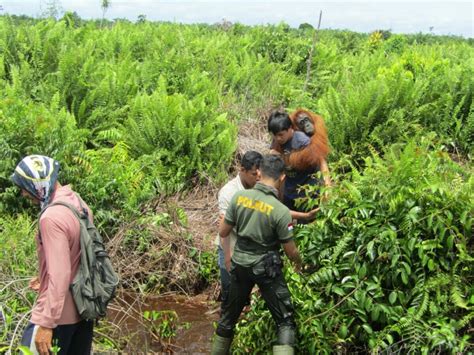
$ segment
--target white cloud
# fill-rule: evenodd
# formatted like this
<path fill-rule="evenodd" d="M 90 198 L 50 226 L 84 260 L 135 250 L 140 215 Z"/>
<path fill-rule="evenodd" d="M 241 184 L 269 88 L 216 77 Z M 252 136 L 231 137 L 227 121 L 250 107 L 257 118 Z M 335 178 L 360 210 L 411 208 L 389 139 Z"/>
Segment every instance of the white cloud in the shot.
<path fill-rule="evenodd" d="M 367 32 L 379 28 L 391 29 L 395 32 L 427 32 L 432 25 L 435 29 L 434 33 L 463 35 L 467 37 L 474 37 L 473 20 L 473 5 L 471 1 L 446 0 L 442 1 L 416 0 L 417 1 L 405 0 L 400 1 L 386 0 L 371 1 L 363 0 L 301 1 L 276 0 L 272 1 L 230 0 L 216 0 L 212 1 L 198 0 L 191 1 L 187 0 L 126 0 L 118 1 L 110 0 L 111 5 L 105 14 L 108 19 L 120 18 L 137 19 L 138 15 L 143 14 L 150 20 L 165 20 L 189 23 L 196 22 L 204 22 L 213 23 L 224 19 L 251 25 L 255 24 L 276 23 L 284 21 L 293 26 L 306 22 L 317 25 L 319 10 L 323 11 L 321 28 L 344 28 Z M 75 11 L 83 18 L 100 18 L 102 15 L 101 0 L 60 0 L 64 10 Z M 22 1 L 7 1 L 1 2 L 5 12 L 16 14 L 39 15 L 41 0 L 24 0 Z M 42 0 L 43 7 L 47 0 Z"/>

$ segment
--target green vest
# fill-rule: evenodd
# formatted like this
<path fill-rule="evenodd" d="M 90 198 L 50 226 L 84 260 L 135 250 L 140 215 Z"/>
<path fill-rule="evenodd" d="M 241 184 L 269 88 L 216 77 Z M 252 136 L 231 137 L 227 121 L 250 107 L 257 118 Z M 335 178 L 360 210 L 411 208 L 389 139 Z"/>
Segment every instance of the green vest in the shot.
<path fill-rule="evenodd" d="M 273 188 L 258 182 L 253 189 L 236 192 L 231 201 L 225 216 L 225 222 L 230 225 L 234 226 L 237 236 L 237 241 L 232 258 L 235 263 L 247 267 L 255 265 L 269 250 L 279 250 L 280 243 L 284 243 L 292 240 L 292 221 L 289 209 L 280 202 L 277 198 L 277 191 Z"/>

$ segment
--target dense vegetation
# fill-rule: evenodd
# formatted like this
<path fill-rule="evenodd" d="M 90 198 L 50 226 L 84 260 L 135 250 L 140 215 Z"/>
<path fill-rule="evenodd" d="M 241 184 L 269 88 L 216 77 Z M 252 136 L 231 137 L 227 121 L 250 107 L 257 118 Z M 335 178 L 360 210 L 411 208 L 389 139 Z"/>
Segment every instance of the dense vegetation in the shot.
<path fill-rule="evenodd" d="M 315 223 L 299 230 L 298 239 L 306 261 L 313 271 L 301 276 L 288 271 L 293 298 L 296 304 L 299 329 L 299 350 L 311 353 L 352 352 L 359 351 L 417 353 L 463 352 L 472 347 L 473 301 L 473 286 L 472 195 L 474 179 L 449 158 L 446 153 L 432 146 L 428 139 L 421 137 L 421 143 L 410 141 L 405 148 L 396 144 L 388 149 L 383 160 L 376 152 L 365 160 L 366 167 L 361 172 L 354 170 L 344 176 L 330 195 Z M 241 327 L 238 340 L 243 350 L 252 347 L 263 350 L 272 339 L 271 333 L 261 331 L 263 325 L 269 322 L 270 315 L 260 318 L 262 305 L 259 301 L 257 309 L 258 315 L 251 315 L 249 323 Z M 259 339 L 253 336 L 256 330 L 261 332 Z"/>
<path fill-rule="evenodd" d="M 317 222 L 298 230 L 297 239 L 310 271 L 301 276 L 287 270 L 298 316 L 298 350 L 303 353 L 343 351 L 458 352 L 472 350 L 474 307 L 474 243 L 472 238 L 473 196 L 472 159 L 474 134 L 474 48 L 471 40 L 423 35 L 393 35 L 385 30 L 368 35 L 342 31 L 320 31 L 307 89 L 303 91 L 313 32 L 310 28 L 291 29 L 287 26 L 197 25 L 117 21 L 104 27 L 66 15 L 62 20 L 21 21 L 6 17 L 0 18 L 0 244 L 0 312 L 5 325 L 0 332 L 0 350 L 15 345 L 34 295 L 25 291 L 26 281 L 35 271 L 33 238 L 35 211 L 23 203 L 8 178 L 17 162 L 26 154 L 39 153 L 56 157 L 62 164 L 61 180 L 72 184 L 91 205 L 102 230 L 112 237 L 121 225 L 140 219 L 138 231 L 131 230 L 122 240 L 144 254 L 152 241 L 145 238 L 146 220 L 155 227 L 164 223 L 169 232 L 168 215 L 155 216 L 145 209 L 149 200 L 210 182 L 222 183 L 236 148 L 236 124 L 247 117 L 260 118 L 270 108 L 281 105 L 290 109 L 302 106 L 322 114 L 326 119 L 333 151 L 329 159 L 335 183 L 323 204 Z M 238 349 L 255 352 L 268 351 L 274 333 L 267 331 L 268 312 L 261 317 L 262 304 L 258 301 L 256 309 L 242 321 L 235 343 Z M 185 232 L 186 243 L 193 243 Z"/>

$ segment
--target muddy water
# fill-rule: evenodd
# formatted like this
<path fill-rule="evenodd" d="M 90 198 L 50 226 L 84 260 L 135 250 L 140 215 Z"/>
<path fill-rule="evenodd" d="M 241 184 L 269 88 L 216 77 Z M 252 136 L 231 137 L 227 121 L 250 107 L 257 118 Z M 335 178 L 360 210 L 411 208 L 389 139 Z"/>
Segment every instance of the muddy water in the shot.
<path fill-rule="evenodd" d="M 200 295 L 192 298 L 178 295 L 156 296 L 147 296 L 144 300 L 132 294 L 120 295 L 116 304 L 109 313 L 108 318 L 116 329 L 117 334 L 120 333 L 122 348 L 124 352 L 141 353 L 150 353 L 171 352 L 179 354 L 210 354 L 211 339 L 214 332 L 214 324 L 218 319 L 218 314 L 215 310 L 218 305 L 214 302 L 210 303 L 205 295 Z M 161 338 L 152 329 L 149 322 L 144 319 L 143 315 L 146 311 L 168 313 L 163 311 L 174 311 L 177 318 L 172 320 L 175 336 L 168 339 Z M 155 326 L 160 328 L 161 321 L 154 321 Z"/>

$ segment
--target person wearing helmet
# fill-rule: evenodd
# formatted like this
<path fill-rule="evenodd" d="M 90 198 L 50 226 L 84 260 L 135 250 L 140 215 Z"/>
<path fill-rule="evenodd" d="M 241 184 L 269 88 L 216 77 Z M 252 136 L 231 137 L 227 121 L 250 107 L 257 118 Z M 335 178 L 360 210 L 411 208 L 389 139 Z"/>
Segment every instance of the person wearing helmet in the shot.
<path fill-rule="evenodd" d="M 78 208 L 86 208 L 91 219 L 92 214 L 89 208 L 75 192 L 68 186 L 63 186 L 57 181 L 61 165 L 56 160 L 42 155 L 30 155 L 21 160 L 10 179 L 21 189 L 21 194 L 40 207 L 43 212 L 39 220 L 36 240 L 39 263 L 39 276 L 30 281 L 30 287 L 39 293 L 32 311 L 30 321 L 25 330 L 21 343 L 28 348 L 35 354 L 49 355 L 53 344 L 60 348 L 59 354 L 69 354 L 72 350 L 76 354 L 91 354 L 93 330 L 93 322 L 84 320 L 80 318 L 69 287 L 77 272 L 80 264 L 81 255 L 80 244 L 80 224 L 73 212 L 66 207 L 61 205 L 48 206 L 55 202 L 63 202 Z"/>

